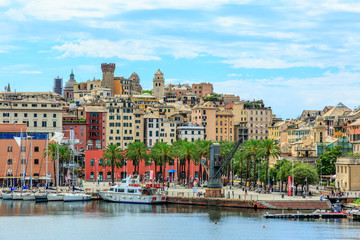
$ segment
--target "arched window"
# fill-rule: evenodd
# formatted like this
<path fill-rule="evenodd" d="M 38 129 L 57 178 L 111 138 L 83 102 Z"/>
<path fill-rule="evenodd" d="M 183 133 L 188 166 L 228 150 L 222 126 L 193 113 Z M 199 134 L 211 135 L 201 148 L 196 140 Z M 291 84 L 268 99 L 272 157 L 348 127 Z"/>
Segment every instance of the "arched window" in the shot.
<path fill-rule="evenodd" d="M 322 132 L 320 132 L 320 143 L 322 143 L 323 137 Z"/>

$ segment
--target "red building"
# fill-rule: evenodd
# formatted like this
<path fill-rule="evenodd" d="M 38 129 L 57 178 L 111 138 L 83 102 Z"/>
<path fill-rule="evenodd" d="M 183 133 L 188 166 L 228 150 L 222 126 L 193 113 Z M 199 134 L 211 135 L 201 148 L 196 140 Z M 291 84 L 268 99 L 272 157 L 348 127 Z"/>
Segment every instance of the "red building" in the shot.
<path fill-rule="evenodd" d="M 34 183 L 42 181 L 43 183 L 46 176 L 46 161 L 48 168 L 48 174 L 54 176 L 53 171 L 53 163 L 50 158 L 48 160 L 44 155 L 44 149 L 46 149 L 47 137 L 48 134 L 44 133 L 27 133 L 27 128 L 26 124 L 0 124 L 0 184 L 12 186 L 15 178 L 18 184 L 20 181 L 20 177 L 22 180 L 25 174 L 27 181 L 31 175 L 31 164 L 32 166 L 32 176 Z M 21 148 L 15 140 L 14 137 L 20 137 L 21 135 L 22 139 Z M 31 136 L 33 140 L 31 138 L 27 138 L 27 136 Z"/>
<path fill-rule="evenodd" d="M 111 181 L 111 167 L 102 168 L 102 158 L 103 150 L 87 150 L 85 153 L 85 180 L 89 181 L 93 180 L 96 181 L 97 179 L 107 181 Z M 121 179 L 130 174 L 133 174 L 134 170 L 134 166 L 132 161 L 128 160 L 126 165 L 121 168 L 115 168 L 115 180 Z M 151 178 L 155 178 L 155 163 L 150 166 L 145 166 L 144 161 L 141 161 L 139 167 L 139 176 L 148 176 Z M 167 164 L 165 170 L 165 178 L 169 177 L 169 173 L 167 172 L 171 169 L 178 171 L 178 162 L 179 161 L 175 160 Z M 190 178 L 198 178 L 199 169 L 199 165 L 195 165 L 194 163 L 191 163 L 190 168 Z M 179 176 L 185 176 L 185 172 L 179 174 Z M 175 173 L 174 178 L 178 179 Z M 159 166 L 157 166 L 157 171 L 159 171 Z M 185 167 L 187 173 L 187 164 Z M 204 169 L 201 170 L 205 173 Z M 170 177 L 172 176 L 170 173 Z"/>
<path fill-rule="evenodd" d="M 74 120 L 64 119 L 63 122 L 63 127 L 64 139 L 71 139 L 71 133 L 72 129 L 74 133 L 75 144 L 74 146 L 77 151 L 84 150 L 86 149 L 87 145 L 87 138 L 86 140 L 87 134 L 87 123 L 83 120 L 77 120 L 79 119 Z"/>
<path fill-rule="evenodd" d="M 87 127 L 87 132 L 86 136 L 87 144 L 87 149 L 104 149 L 106 146 L 106 118 L 107 112 L 105 107 L 103 106 L 86 106 L 85 108 L 85 112 Z"/>

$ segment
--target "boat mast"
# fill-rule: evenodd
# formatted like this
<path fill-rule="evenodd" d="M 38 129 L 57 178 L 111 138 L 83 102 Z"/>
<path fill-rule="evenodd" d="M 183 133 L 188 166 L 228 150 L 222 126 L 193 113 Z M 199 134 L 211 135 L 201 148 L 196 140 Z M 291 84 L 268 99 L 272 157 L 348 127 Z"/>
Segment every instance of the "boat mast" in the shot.
<path fill-rule="evenodd" d="M 46 155 L 46 176 L 45 174 L 46 185 L 47 187 L 48 181 L 47 183 L 48 178 L 47 180 L 48 176 L 48 153 Z M 47 134 L 46 148 L 48 152 L 49 149 L 48 148 L 48 146 L 49 134 Z"/>

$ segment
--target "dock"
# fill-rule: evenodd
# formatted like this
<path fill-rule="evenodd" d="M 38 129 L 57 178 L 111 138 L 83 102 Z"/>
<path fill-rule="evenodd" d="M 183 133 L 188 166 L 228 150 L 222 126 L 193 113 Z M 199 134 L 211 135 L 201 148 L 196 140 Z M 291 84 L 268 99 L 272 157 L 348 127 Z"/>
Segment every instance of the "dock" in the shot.
<path fill-rule="evenodd" d="M 319 219 L 338 219 L 347 218 L 348 216 L 347 214 L 343 213 L 319 212 L 321 213 L 305 213 L 285 214 L 269 214 L 267 212 L 264 216 L 265 218 L 274 219 Z"/>

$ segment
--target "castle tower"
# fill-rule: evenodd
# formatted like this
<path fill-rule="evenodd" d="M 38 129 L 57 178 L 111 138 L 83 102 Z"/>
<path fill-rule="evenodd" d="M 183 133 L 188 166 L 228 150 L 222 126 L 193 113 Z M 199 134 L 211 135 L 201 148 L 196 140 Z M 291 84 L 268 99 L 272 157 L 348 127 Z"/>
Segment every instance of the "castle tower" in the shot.
<path fill-rule="evenodd" d="M 64 96 L 66 100 L 72 100 L 73 98 L 74 87 L 74 83 L 76 83 L 75 76 L 73 72 L 73 70 L 71 70 L 70 78 L 69 79 L 64 88 L 63 93 L 64 91 Z"/>
<path fill-rule="evenodd" d="M 159 99 L 159 100 L 164 98 L 164 87 L 165 81 L 162 73 L 159 68 L 158 70 L 155 74 L 153 81 L 153 95 Z"/>
<path fill-rule="evenodd" d="M 312 130 L 312 132 L 315 144 L 316 143 L 320 143 L 325 142 L 326 134 L 326 129 L 325 122 L 322 116 L 317 116 L 315 120 L 315 124 Z"/>
<path fill-rule="evenodd" d="M 115 63 L 111 63 L 109 64 L 103 63 L 102 65 L 101 63 L 102 74 L 103 72 L 103 77 L 101 85 L 102 87 L 111 89 L 111 96 L 115 95 L 114 94 L 114 79 Z"/>

